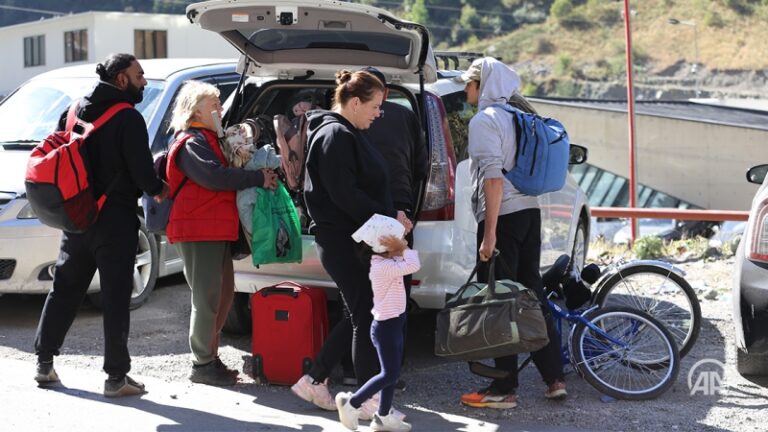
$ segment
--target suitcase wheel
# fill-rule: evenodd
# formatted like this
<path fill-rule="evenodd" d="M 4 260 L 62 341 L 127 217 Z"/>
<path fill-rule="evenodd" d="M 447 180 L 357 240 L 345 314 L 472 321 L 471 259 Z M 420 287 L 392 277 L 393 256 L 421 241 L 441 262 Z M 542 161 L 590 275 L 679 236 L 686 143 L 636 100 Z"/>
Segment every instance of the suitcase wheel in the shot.
<path fill-rule="evenodd" d="M 303 374 L 308 374 L 311 368 L 313 363 L 312 359 L 308 358 L 304 358 L 303 361 L 302 370 L 303 368 Z"/>
<path fill-rule="evenodd" d="M 252 376 L 257 383 L 266 382 L 263 371 L 263 359 L 261 355 L 254 354 L 251 359 L 251 372 Z"/>

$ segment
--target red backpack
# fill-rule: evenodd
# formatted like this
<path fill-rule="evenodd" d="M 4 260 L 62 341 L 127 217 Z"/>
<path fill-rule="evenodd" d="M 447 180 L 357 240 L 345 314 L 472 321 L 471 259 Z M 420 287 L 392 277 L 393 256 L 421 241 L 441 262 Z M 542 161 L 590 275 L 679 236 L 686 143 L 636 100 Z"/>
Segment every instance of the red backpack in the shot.
<path fill-rule="evenodd" d="M 92 123 L 85 122 L 77 117 L 79 102 L 74 102 L 69 109 L 64 130 L 53 132 L 36 146 L 33 150 L 28 161 L 25 178 L 26 197 L 41 222 L 52 227 L 75 233 L 82 233 L 94 224 L 109 193 L 116 183 L 117 178 L 111 183 L 103 195 L 97 200 L 93 192 L 88 172 L 85 141 L 88 137 L 121 110 L 133 107 L 127 103 L 116 103 Z"/>

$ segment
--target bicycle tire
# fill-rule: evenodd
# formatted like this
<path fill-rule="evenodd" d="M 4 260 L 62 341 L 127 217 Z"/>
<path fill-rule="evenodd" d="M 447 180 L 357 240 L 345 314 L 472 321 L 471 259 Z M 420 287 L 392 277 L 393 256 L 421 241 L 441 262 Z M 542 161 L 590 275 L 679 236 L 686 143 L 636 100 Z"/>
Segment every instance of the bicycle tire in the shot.
<path fill-rule="evenodd" d="M 699 300 L 691 286 L 683 277 L 664 267 L 652 265 L 637 265 L 617 272 L 609 277 L 596 291 L 594 303 L 602 308 L 610 306 L 625 306 L 635 309 L 640 309 L 652 315 L 664 324 L 673 336 L 678 346 L 681 357 L 685 356 L 693 347 L 699 335 L 702 318 Z M 661 296 L 653 291 L 664 291 Z"/>
<path fill-rule="evenodd" d="M 608 307 L 588 312 L 585 316 L 587 320 L 601 329 L 603 333 L 599 333 L 579 321 L 575 326 L 569 344 L 571 360 L 579 374 L 597 390 L 602 393 L 617 399 L 630 400 L 645 400 L 657 398 L 674 385 L 680 370 L 680 355 L 673 337 L 663 324 L 648 313 L 625 307 Z M 627 347 L 622 347 L 606 339 L 605 334 L 625 343 Z"/>

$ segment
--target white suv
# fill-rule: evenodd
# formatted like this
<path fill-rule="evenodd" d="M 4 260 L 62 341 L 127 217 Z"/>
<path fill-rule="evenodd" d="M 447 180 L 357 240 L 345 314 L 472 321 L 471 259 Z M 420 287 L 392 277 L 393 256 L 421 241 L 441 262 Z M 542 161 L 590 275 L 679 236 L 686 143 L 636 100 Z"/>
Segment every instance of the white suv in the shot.
<path fill-rule="evenodd" d="M 411 303 L 414 307 L 434 309 L 444 306 L 446 294 L 454 292 L 466 279 L 475 261 L 475 223 L 470 206 L 471 189 L 466 160 L 456 162 L 466 158 L 466 127 L 474 111 L 466 102 L 463 86 L 451 80 L 460 72 L 438 70 L 427 31 L 422 25 L 402 21 L 386 11 L 365 5 L 334 1 L 283 0 L 279 2 L 259 0 L 236 2 L 219 0 L 193 4 L 187 7 L 187 17 L 205 29 L 217 32 L 243 53 L 238 67 L 246 76 L 244 84 L 228 102 L 225 123 L 232 124 L 251 118 L 288 113 L 288 103 L 298 91 L 314 93 L 317 104 L 328 108 L 333 90 L 335 71 L 344 68 L 355 70 L 365 66 L 375 66 L 386 75 L 390 90 L 389 100 L 406 105 L 420 116 L 426 135 L 431 168 L 420 194 L 414 240 L 422 262 L 422 269 L 414 275 Z M 574 254 L 578 264 L 583 263 L 588 235 L 589 212 L 584 192 L 570 178 L 562 190 L 539 197 L 542 210 L 542 266 L 548 268 L 561 253 Z M 248 295 L 283 280 L 292 280 L 308 286 L 335 288 L 335 284 L 324 270 L 316 253 L 313 236 L 306 231 L 303 237 L 303 263 L 266 265 L 255 268 L 248 258 L 235 262 L 236 301 L 227 326 L 230 330 L 248 330 Z M 581 146 L 579 161 L 585 160 L 586 152 Z"/>

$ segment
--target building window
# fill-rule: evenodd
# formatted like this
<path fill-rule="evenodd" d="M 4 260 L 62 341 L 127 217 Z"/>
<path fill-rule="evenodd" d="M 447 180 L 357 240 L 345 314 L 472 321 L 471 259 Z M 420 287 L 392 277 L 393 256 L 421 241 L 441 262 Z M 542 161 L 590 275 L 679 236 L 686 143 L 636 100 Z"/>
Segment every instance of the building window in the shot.
<path fill-rule="evenodd" d="M 88 32 L 86 28 L 82 30 L 78 30 L 65 32 L 64 38 L 65 48 L 65 62 L 69 63 L 72 62 L 84 61 L 88 59 Z"/>
<path fill-rule="evenodd" d="M 163 58 L 167 58 L 167 31 L 163 30 L 134 30 L 134 53 L 137 58 L 142 59 Z"/>
<path fill-rule="evenodd" d="M 31 67 L 45 65 L 45 35 L 36 35 L 38 36 L 25 37 L 23 41 L 24 45 L 24 67 Z"/>

